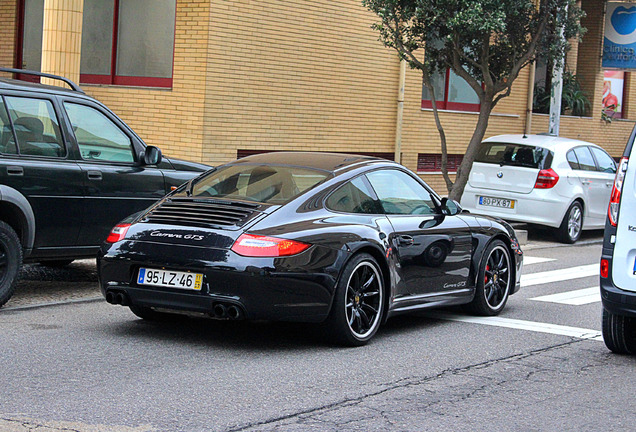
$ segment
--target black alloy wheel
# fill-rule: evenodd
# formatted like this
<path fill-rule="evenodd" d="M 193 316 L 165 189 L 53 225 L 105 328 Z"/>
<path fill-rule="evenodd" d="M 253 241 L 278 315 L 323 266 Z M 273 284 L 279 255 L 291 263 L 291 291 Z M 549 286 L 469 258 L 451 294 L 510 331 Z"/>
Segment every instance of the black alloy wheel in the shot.
<path fill-rule="evenodd" d="M 4 305 L 11 297 L 15 290 L 17 280 L 19 275 L 19 271 L 22 264 L 22 248 L 19 239 L 17 235 L 10 225 L 0 221 L 0 306 Z"/>
<path fill-rule="evenodd" d="M 503 309 L 506 303 L 510 293 L 511 284 L 514 283 L 513 276 L 512 262 L 509 250 L 501 240 L 495 240 L 487 247 L 481 263 L 480 264 L 475 296 L 472 302 L 465 306 L 472 313 L 484 316 L 493 316 L 499 314 Z"/>
<path fill-rule="evenodd" d="M 381 270 L 375 259 L 369 254 L 363 253 L 353 257 L 346 266 L 337 287 L 332 311 L 327 323 L 333 337 L 338 343 L 351 346 L 360 346 L 365 344 L 372 338 L 379 328 L 382 319 L 384 308 L 384 284 Z"/>

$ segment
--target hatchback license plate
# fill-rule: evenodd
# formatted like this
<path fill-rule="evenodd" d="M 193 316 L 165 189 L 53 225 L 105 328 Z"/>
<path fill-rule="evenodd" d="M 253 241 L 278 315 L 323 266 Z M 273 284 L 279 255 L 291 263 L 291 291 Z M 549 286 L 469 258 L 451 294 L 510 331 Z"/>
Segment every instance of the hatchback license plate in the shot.
<path fill-rule="evenodd" d="M 203 275 L 199 273 L 195 273 L 178 271 L 163 270 L 144 268 L 140 268 L 138 276 L 137 283 L 141 285 L 149 285 L 174 288 L 194 290 L 201 290 L 202 281 Z"/>
<path fill-rule="evenodd" d="M 479 203 L 480 205 L 496 207 L 511 209 L 514 209 L 515 205 L 515 200 L 504 199 L 500 198 L 488 197 L 481 196 L 479 199 Z"/>

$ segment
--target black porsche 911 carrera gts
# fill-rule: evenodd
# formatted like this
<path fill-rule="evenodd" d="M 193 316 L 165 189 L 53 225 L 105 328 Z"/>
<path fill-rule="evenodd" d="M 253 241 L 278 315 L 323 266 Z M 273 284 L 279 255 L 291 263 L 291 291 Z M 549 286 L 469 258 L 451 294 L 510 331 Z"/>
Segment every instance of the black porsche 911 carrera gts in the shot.
<path fill-rule="evenodd" d="M 397 314 L 426 308 L 462 304 L 472 313 L 494 316 L 502 311 L 509 296 L 518 290 L 523 256 L 513 229 L 504 221 L 462 212 L 456 201 L 442 199 L 418 177 L 399 164 L 382 159 L 355 155 L 300 152 L 277 152 L 247 157 L 216 168 L 184 185 L 147 210 L 116 225 L 101 249 L 98 260 L 100 287 L 108 303 L 128 306 L 134 314 L 145 319 L 158 319 L 171 312 L 198 313 L 220 319 L 281 320 L 323 323 L 335 341 L 348 345 L 366 344 L 386 319 Z"/>

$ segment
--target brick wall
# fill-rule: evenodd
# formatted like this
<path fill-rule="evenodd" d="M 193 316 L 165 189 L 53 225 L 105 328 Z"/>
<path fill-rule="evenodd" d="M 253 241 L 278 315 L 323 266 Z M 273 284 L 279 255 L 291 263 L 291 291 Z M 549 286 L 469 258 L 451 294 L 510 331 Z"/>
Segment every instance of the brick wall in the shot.
<path fill-rule="evenodd" d="M 10 48 L 15 46 L 16 29 L 17 27 L 16 21 L 17 5 L 15 1 L 2 0 L 0 3 L 0 66 L 7 67 L 13 67 L 15 50 Z"/>
<path fill-rule="evenodd" d="M 284 149 L 332 151 L 364 151 L 393 152 L 399 64 L 397 56 L 379 43 L 376 34 L 370 27 L 373 17 L 363 8 L 358 0 L 335 1 L 331 0 L 239 0 L 230 2 L 213 0 L 210 18 L 204 161 L 216 164 L 235 158 L 237 149 Z"/>

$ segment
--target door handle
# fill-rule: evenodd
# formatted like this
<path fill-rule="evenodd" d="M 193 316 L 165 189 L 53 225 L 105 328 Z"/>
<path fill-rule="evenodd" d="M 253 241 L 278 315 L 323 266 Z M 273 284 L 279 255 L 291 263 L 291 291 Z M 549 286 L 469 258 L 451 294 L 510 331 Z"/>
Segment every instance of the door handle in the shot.
<path fill-rule="evenodd" d="M 585 185 L 589 185 L 591 182 L 590 180 L 584 179 L 586 180 L 581 180 L 581 183 Z"/>
<path fill-rule="evenodd" d="M 8 166 L 7 169 L 7 174 L 9 175 L 18 176 L 22 176 L 24 173 L 23 167 L 19 166 Z"/>
<path fill-rule="evenodd" d="M 408 235 L 400 235 L 398 238 L 398 244 L 402 246 L 410 246 L 414 244 L 414 238 Z"/>
<path fill-rule="evenodd" d="M 89 180 L 95 180 L 97 181 L 102 180 L 102 173 L 101 171 L 91 170 L 93 171 L 88 171 L 87 174 Z"/>

